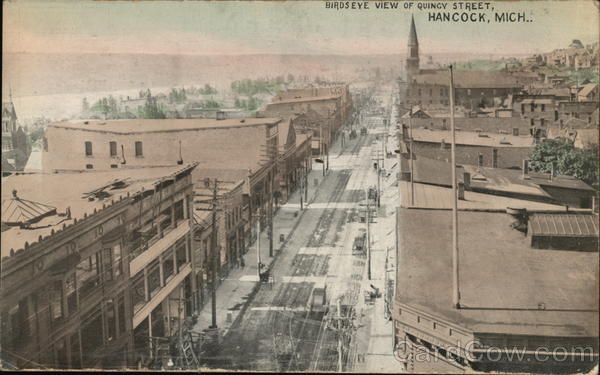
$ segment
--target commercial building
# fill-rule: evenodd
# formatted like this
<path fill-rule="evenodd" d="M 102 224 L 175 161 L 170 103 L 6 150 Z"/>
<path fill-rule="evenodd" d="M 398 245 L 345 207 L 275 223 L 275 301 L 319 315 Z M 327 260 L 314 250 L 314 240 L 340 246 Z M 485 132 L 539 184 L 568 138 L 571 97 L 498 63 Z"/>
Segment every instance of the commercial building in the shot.
<path fill-rule="evenodd" d="M 66 369 L 89 368 L 120 369 L 147 365 L 157 350 L 157 338 L 177 337 L 183 327 L 184 321 L 194 310 L 195 281 L 193 277 L 192 218 L 193 187 L 191 174 L 196 164 L 187 164 L 173 167 L 143 168 L 110 171 L 12 175 L 3 179 L 2 200 L 2 287 L 0 294 L 2 361 L 18 368 L 45 368 Z"/>
<path fill-rule="evenodd" d="M 454 71 L 454 79 L 455 105 L 464 107 L 473 110 L 479 107 L 494 107 L 499 105 L 510 95 L 520 92 L 526 83 L 531 83 L 529 78 L 503 72 L 481 71 Z M 405 98 L 401 105 L 408 108 L 415 105 L 419 105 L 423 107 L 441 107 L 449 105 L 450 75 L 448 69 L 420 70 L 419 61 L 419 46 L 414 19 L 411 19 L 411 23 L 408 41 L 408 56 L 406 60 L 406 86 L 401 97 Z"/>
<path fill-rule="evenodd" d="M 292 89 L 278 92 L 261 113 L 266 116 L 271 116 L 292 119 L 298 130 L 304 133 L 310 132 L 313 140 L 313 154 L 325 152 L 341 127 L 348 122 L 352 114 L 353 104 L 348 84 L 341 86 L 331 86 L 300 89 Z"/>
<path fill-rule="evenodd" d="M 457 169 L 458 193 L 459 308 L 453 307 L 452 208 L 451 170 L 449 163 L 423 158 L 419 155 L 411 163 L 404 151 L 401 160 L 403 176 L 409 176 L 400 180 L 401 199 L 398 220 L 398 259 L 396 292 L 393 314 L 396 354 L 410 371 L 431 370 L 432 363 L 441 362 L 440 368 L 471 369 L 478 371 L 560 372 L 589 371 L 598 361 L 598 216 L 588 209 L 570 209 L 562 201 L 538 199 L 553 195 L 540 183 L 541 177 L 536 175 L 521 181 L 508 170 L 464 166 Z M 410 171 L 414 169 L 414 181 L 410 182 Z"/>
<path fill-rule="evenodd" d="M 527 135 L 523 136 L 490 132 L 479 132 L 457 131 L 456 136 L 456 164 L 466 164 L 484 166 L 495 168 L 521 168 L 523 160 L 528 159 L 535 146 L 535 139 Z M 451 148 L 451 132 L 447 130 L 434 130 L 422 128 L 412 128 L 412 135 L 413 153 L 432 159 L 449 161 Z M 403 131 L 405 142 L 408 142 L 409 132 L 405 127 Z"/>

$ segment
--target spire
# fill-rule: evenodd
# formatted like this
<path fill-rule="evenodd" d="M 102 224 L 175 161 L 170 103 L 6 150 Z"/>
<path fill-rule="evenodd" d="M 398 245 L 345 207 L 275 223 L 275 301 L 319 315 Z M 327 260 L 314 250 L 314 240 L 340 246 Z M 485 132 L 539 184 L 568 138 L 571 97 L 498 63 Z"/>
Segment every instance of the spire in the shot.
<path fill-rule="evenodd" d="M 418 45 L 418 42 L 416 30 L 414 19 L 414 16 L 411 16 L 411 23 L 409 37 L 409 45 Z"/>

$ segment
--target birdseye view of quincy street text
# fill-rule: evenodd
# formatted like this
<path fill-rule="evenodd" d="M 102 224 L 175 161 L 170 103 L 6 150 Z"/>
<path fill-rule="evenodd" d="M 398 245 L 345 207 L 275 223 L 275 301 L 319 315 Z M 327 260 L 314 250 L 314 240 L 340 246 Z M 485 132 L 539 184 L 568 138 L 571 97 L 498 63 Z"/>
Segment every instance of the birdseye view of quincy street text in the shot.
<path fill-rule="evenodd" d="M 245 372 L 598 374 L 599 353 L 599 1 L 73 1 L 8 0 L 3 2 L 0 317 L 0 370 L 240 371 Z"/>

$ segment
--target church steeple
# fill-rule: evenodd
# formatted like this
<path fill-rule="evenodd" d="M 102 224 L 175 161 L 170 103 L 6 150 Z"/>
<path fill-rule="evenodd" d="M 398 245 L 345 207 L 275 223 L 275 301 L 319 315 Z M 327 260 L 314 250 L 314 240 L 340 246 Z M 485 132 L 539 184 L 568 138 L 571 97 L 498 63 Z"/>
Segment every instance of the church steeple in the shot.
<path fill-rule="evenodd" d="M 406 62 L 406 68 L 407 78 L 410 82 L 412 76 L 419 73 L 419 46 L 414 19 L 414 16 L 411 16 L 411 22 L 408 41 L 407 57 Z"/>

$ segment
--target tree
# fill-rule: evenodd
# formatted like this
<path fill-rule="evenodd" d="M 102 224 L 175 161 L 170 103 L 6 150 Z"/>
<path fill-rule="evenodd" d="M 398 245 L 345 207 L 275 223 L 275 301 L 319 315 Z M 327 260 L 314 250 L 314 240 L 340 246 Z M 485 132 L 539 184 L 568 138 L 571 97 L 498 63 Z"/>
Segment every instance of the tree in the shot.
<path fill-rule="evenodd" d="M 595 154 L 592 152 L 580 149 L 574 147 L 573 141 L 566 138 L 557 138 L 549 140 L 537 145 L 531 154 L 530 159 L 530 168 L 535 171 L 559 174 L 572 176 L 592 185 L 598 184 L 598 160 Z"/>

